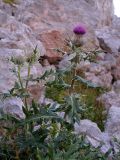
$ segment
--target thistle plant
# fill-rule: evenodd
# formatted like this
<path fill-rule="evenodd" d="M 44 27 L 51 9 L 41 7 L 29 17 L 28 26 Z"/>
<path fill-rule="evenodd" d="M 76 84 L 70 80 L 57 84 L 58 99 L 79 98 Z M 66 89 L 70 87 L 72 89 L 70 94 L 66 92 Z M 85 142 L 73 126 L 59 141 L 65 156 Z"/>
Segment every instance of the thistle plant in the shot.
<path fill-rule="evenodd" d="M 80 160 L 107 160 L 108 154 L 103 154 L 100 152 L 100 148 L 95 148 L 85 141 L 85 137 L 81 135 L 79 136 L 74 133 L 74 126 L 75 122 L 79 123 L 80 119 L 82 118 L 86 111 L 85 105 L 82 100 L 82 93 L 76 93 L 75 88 L 79 86 L 76 82 L 82 83 L 84 85 L 91 88 L 100 88 L 97 86 L 84 79 L 84 78 L 77 74 L 77 65 L 81 59 L 81 49 L 76 46 L 72 41 L 66 41 L 71 53 L 66 56 L 69 56 L 70 66 L 64 69 L 57 68 L 56 71 L 51 70 L 47 71 L 43 74 L 37 77 L 31 76 L 31 68 L 37 60 L 37 46 L 33 51 L 31 55 L 27 58 L 21 58 L 23 57 L 16 58 L 12 57 L 11 60 L 15 66 L 12 72 L 16 75 L 17 79 L 13 88 L 6 93 L 3 94 L 3 98 L 9 97 L 19 97 L 24 101 L 23 111 L 25 115 L 25 119 L 18 119 L 10 115 L 4 115 L 0 117 L 1 123 L 1 129 L 3 132 L 0 143 L 0 159 L 7 160 L 12 159 L 21 160 L 25 159 L 26 160 Z M 46 97 L 50 98 L 56 103 L 50 104 L 41 104 L 32 99 L 32 103 L 28 103 L 27 99 L 31 97 L 28 89 L 30 82 L 39 83 L 42 79 L 45 84 Z M 21 72 L 25 62 L 27 65 L 27 78 L 23 78 Z M 46 80 L 51 76 L 54 76 L 54 80 L 50 81 Z M 64 113 L 61 118 L 60 113 Z M 70 78 L 67 80 L 67 76 Z"/>
<path fill-rule="evenodd" d="M 63 118 L 68 118 L 73 124 L 75 121 L 79 122 L 81 118 L 90 118 L 91 116 L 91 120 L 97 119 L 95 117 L 96 111 L 99 112 L 92 106 L 87 106 L 85 101 L 84 100 L 85 95 L 83 93 L 82 88 L 80 88 L 81 85 L 85 91 L 87 89 L 95 93 L 95 90 L 97 95 L 101 93 L 103 89 L 99 86 L 95 84 L 92 83 L 79 74 L 78 65 L 81 61 L 86 61 L 86 60 L 90 61 L 90 62 L 95 60 L 95 58 L 99 51 L 93 51 L 87 52 L 82 49 L 83 42 L 82 41 L 82 37 L 86 32 L 85 28 L 84 28 L 80 26 L 76 26 L 73 30 L 74 33 L 77 38 L 71 40 L 71 39 L 65 41 L 68 48 L 68 52 L 64 51 L 60 49 L 55 49 L 59 54 L 60 52 L 69 58 L 66 58 L 70 61 L 70 65 L 66 68 L 62 69 L 58 66 L 55 74 L 55 80 L 52 82 L 46 84 L 46 95 L 47 97 L 52 99 L 60 104 L 63 112 L 65 113 L 65 117 Z M 101 126 L 103 125 L 101 121 L 100 119 L 99 126 L 102 128 Z M 102 115 L 103 108 L 101 107 L 102 108 L 100 113 L 98 114 Z M 96 94 L 94 97 L 94 102 L 95 100 Z M 91 111 L 91 112 L 88 111 L 92 110 Z"/>

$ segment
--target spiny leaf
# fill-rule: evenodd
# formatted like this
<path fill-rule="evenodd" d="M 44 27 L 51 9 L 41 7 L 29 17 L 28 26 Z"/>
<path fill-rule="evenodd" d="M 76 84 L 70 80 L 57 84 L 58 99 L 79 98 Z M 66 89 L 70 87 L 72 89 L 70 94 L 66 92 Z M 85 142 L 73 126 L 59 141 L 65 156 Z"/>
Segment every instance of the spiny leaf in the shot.
<path fill-rule="evenodd" d="M 75 76 L 74 79 L 86 85 L 87 85 L 87 87 L 96 88 L 100 88 L 102 87 L 96 84 L 93 84 L 93 83 L 79 76 Z"/>

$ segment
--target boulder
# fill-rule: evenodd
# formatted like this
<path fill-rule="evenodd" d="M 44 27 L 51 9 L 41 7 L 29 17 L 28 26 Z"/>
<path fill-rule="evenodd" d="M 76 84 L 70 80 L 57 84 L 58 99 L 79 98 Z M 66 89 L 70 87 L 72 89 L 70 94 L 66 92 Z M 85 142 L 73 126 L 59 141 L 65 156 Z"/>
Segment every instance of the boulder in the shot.
<path fill-rule="evenodd" d="M 110 91 L 101 95 L 98 99 L 97 97 L 97 100 L 101 101 L 104 105 L 107 111 L 113 106 L 120 107 L 120 94 L 119 94 L 112 90 L 113 91 Z"/>
<path fill-rule="evenodd" d="M 86 120 L 81 120 L 79 124 L 76 123 L 74 127 L 75 127 L 75 133 L 81 135 L 81 134 L 86 136 L 87 140 L 95 147 L 98 147 L 102 141 L 102 133 L 98 127 L 97 124 L 89 120 L 85 119 Z"/>
<path fill-rule="evenodd" d="M 99 42 L 100 47 L 105 51 L 109 53 L 113 53 L 112 54 L 114 53 L 114 55 L 119 55 L 120 40 L 119 40 L 120 38 L 119 29 L 114 27 L 115 26 L 110 26 L 112 27 L 104 27 L 101 29 L 96 30 L 96 35 Z"/>
<path fill-rule="evenodd" d="M 112 88 L 117 94 L 120 94 L 120 80 L 118 80 L 114 82 Z"/>
<path fill-rule="evenodd" d="M 24 119 L 25 117 L 25 116 L 23 112 L 22 107 L 24 107 L 24 104 L 21 99 L 16 97 L 14 97 L 10 98 L 12 97 L 5 99 L 2 101 L 0 101 L 0 107 L 1 113 L 2 113 L 14 116 L 15 117 L 18 119 Z"/>
<path fill-rule="evenodd" d="M 105 132 L 107 132 L 112 138 L 116 138 L 120 140 L 120 107 L 118 107 L 114 105 L 113 104 L 109 110 L 106 124 L 105 128 Z"/>

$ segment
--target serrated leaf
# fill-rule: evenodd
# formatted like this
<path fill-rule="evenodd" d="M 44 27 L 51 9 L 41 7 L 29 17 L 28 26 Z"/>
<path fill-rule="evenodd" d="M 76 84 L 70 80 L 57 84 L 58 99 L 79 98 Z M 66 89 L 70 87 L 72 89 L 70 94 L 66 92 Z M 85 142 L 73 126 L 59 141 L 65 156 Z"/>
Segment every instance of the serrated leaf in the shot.
<path fill-rule="evenodd" d="M 96 84 L 93 84 L 93 83 L 79 76 L 75 76 L 74 79 L 84 84 L 88 87 L 95 88 L 100 88 L 102 87 Z"/>

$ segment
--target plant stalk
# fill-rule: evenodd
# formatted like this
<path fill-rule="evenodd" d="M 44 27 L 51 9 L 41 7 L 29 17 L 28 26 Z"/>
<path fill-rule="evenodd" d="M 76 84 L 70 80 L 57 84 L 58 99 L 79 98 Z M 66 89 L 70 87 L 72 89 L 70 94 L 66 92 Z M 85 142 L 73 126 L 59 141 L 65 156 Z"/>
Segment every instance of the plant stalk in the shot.
<path fill-rule="evenodd" d="M 31 67 L 30 69 L 30 64 L 29 62 L 28 67 L 27 79 L 26 82 L 25 89 L 27 92 L 28 82 L 29 84 L 30 71 Z M 25 96 L 24 102 L 25 100 L 25 105 L 28 112 L 28 108 L 27 99 Z"/>
<path fill-rule="evenodd" d="M 29 81 L 30 73 L 30 68 L 31 70 L 30 65 L 29 63 L 28 65 L 28 70 L 27 77 L 26 84 L 25 88 L 27 89 Z"/>
<path fill-rule="evenodd" d="M 22 66 L 18 65 L 18 79 L 20 83 L 22 89 L 24 89 L 22 81 L 20 71 L 21 73 L 21 67 Z"/>

